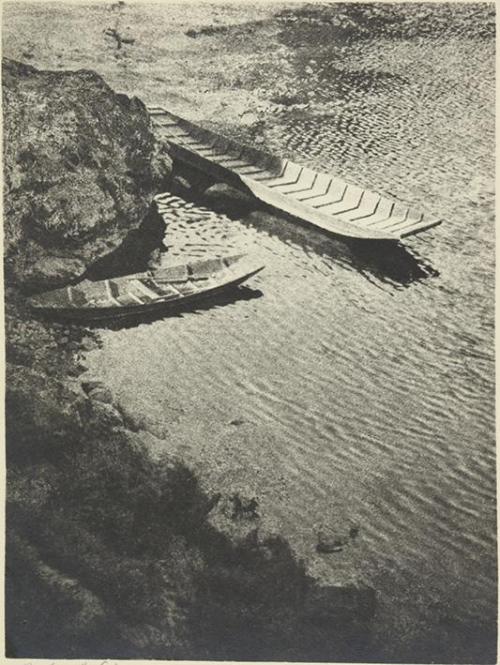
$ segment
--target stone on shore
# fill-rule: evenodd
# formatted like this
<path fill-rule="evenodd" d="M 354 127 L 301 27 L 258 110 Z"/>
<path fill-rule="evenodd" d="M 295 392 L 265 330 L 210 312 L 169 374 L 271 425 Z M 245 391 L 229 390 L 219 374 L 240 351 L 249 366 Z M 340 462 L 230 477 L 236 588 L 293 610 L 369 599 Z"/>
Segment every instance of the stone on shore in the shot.
<path fill-rule="evenodd" d="M 56 288 L 82 277 L 86 268 L 85 264 L 82 260 L 75 258 L 69 258 L 54 256 L 46 256 L 28 265 L 24 272 L 24 284 L 30 288 L 35 289 L 41 285 L 45 288 Z"/>
<path fill-rule="evenodd" d="M 150 130 L 150 118 L 141 100 L 114 93 L 99 75 L 90 71 L 62 72 L 42 71 L 15 61 L 3 59 L 4 176 L 4 200 L 6 279 L 30 288 L 35 280 L 40 287 L 51 287 L 79 275 L 81 265 L 88 265 L 117 247 L 131 228 L 140 224 L 157 189 L 162 187 L 171 170 L 171 161 L 164 144 L 159 144 Z"/>

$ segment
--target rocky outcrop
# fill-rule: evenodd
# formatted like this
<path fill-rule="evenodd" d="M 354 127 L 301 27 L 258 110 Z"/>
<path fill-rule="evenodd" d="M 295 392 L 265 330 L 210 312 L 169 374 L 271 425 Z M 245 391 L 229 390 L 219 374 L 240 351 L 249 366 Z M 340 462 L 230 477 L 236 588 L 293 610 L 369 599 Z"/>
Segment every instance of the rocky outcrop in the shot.
<path fill-rule="evenodd" d="M 116 248 L 131 229 L 140 225 L 149 208 L 153 196 L 170 175 L 171 161 L 165 145 L 157 144 L 150 130 L 149 117 L 142 102 L 113 92 L 100 76 L 90 71 L 66 72 L 46 72 L 18 62 L 3 60 L 4 183 L 5 257 L 7 279 L 25 287 L 52 287 L 81 276 L 88 265 Z"/>

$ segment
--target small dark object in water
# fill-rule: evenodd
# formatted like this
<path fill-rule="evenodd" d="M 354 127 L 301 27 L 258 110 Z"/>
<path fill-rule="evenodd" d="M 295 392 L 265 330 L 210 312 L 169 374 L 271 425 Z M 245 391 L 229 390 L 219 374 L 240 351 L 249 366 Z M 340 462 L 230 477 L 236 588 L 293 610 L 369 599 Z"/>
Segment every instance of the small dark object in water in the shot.
<path fill-rule="evenodd" d="M 123 37 L 116 29 L 110 28 L 104 30 L 105 34 L 115 39 L 117 43 L 117 49 L 121 49 L 122 44 L 134 44 L 136 39 L 129 37 Z"/>
<path fill-rule="evenodd" d="M 231 420 L 229 423 L 229 425 L 238 426 L 243 425 L 245 421 L 243 419 L 239 419 L 238 418 Z"/>
<path fill-rule="evenodd" d="M 321 529 L 318 533 L 318 541 L 316 547 L 317 552 L 322 553 L 331 553 L 341 551 L 346 544 L 346 539 L 340 537 L 332 533 L 327 530 Z"/>
<path fill-rule="evenodd" d="M 232 518 L 239 518 L 254 519 L 259 517 L 258 512 L 257 514 L 258 502 L 256 498 L 249 499 L 243 498 L 236 494 L 231 497 L 233 504 L 233 511 Z"/>

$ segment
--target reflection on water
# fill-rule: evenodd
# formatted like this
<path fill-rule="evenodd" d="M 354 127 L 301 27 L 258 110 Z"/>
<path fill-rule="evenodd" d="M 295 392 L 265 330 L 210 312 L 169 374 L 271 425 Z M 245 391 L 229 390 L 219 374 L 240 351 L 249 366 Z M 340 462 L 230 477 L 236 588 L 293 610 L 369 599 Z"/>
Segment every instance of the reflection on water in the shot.
<path fill-rule="evenodd" d="M 277 522 L 315 575 L 331 580 L 355 572 L 378 590 L 374 649 L 386 659 L 484 662 L 493 651 L 496 590 L 493 311 L 493 144 L 494 43 L 473 33 L 481 21 L 481 7 L 473 6 L 466 31 L 439 38 L 365 39 L 339 51 L 333 43 L 300 35 L 289 86 L 310 94 L 308 108 L 287 107 L 265 126 L 266 148 L 408 202 L 445 220 L 443 225 L 388 251 L 383 246 L 350 244 L 256 214 L 239 221 L 178 201 L 170 214 L 168 262 L 196 256 L 253 252 L 267 267 L 248 284 L 263 297 L 233 301 L 225 306 L 103 333 L 103 349 L 88 355 L 93 372 L 104 377 L 128 406 L 152 419 L 161 436 L 200 471 L 209 489 L 242 486 L 258 498 L 262 516 Z M 317 524 L 349 519 L 359 525 L 359 536 L 341 552 L 327 555 L 316 552 Z M 294 45 L 294 28 L 290 27 L 286 43 Z"/>

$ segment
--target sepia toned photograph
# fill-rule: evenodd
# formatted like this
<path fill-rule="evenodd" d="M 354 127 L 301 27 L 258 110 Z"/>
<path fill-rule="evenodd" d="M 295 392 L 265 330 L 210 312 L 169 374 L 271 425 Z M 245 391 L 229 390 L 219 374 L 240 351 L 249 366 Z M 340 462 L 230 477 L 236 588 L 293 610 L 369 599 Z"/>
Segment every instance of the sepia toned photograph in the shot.
<path fill-rule="evenodd" d="M 495 4 L 484 2 L 382 2 L 62 0 L 9 0 L 2 3 L 2 67 L 6 469 L 5 587 L 5 655 L 12 659 L 145 660 L 488 664 L 497 662 L 497 597 L 494 307 L 495 285 Z"/>

